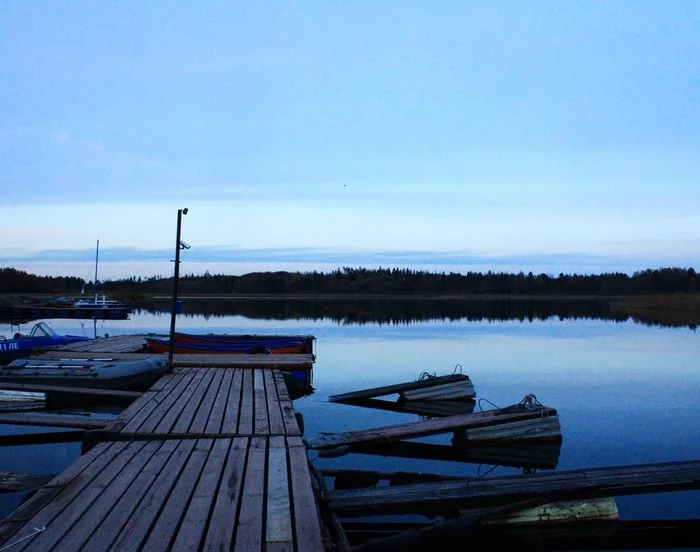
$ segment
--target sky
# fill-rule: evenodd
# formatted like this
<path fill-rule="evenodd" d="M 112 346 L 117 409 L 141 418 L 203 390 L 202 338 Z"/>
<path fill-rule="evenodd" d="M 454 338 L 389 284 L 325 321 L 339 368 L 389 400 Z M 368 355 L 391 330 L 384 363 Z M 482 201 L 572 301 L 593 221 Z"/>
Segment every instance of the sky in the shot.
<path fill-rule="evenodd" d="M 191 248 L 181 250 L 181 274 L 236 274 L 274 270 L 329 271 L 342 267 L 405 267 L 423 270 L 570 273 L 632 272 L 653 267 L 700 267 L 700 1 L 585 1 L 398 1 L 122 2 L 7 0 L 0 13 L 0 265 L 40 274 L 92 277 L 99 240 L 99 279 L 173 275 L 178 210 L 189 209 L 181 218 L 182 238 Z"/>

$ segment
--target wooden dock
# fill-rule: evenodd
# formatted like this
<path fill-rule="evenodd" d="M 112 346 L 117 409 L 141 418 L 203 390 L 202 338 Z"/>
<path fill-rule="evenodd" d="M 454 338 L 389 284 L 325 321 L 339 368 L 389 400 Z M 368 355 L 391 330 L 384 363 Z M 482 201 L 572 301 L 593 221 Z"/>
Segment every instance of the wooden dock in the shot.
<path fill-rule="evenodd" d="M 140 550 L 209 550 L 324 551 L 324 539 L 304 441 L 280 370 L 266 368 L 266 358 L 274 355 L 247 355 L 250 365 L 235 367 L 177 367 L 123 411 L 119 417 L 104 428 L 88 432 L 93 447 L 30 498 L 0 524 L 0 548 L 12 544 L 11 551 Z M 107 351 L 77 351 L 93 354 Z"/>

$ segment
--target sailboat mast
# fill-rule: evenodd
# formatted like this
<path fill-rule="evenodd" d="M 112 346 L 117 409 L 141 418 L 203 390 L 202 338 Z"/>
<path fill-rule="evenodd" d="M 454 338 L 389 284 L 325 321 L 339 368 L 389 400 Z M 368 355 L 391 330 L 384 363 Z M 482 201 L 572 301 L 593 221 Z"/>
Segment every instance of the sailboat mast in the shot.
<path fill-rule="evenodd" d="M 98 263 L 99 249 L 99 239 L 97 240 L 96 255 L 95 267 L 94 286 L 94 302 L 96 306 L 98 298 L 97 293 L 97 281 L 98 283 L 97 276 Z"/>

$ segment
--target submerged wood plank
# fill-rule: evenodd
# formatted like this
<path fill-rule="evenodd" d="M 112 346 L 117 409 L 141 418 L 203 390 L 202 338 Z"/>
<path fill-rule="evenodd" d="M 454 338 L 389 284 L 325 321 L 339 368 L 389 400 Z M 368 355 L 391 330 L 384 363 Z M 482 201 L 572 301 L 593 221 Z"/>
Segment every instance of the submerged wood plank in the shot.
<path fill-rule="evenodd" d="M 111 422 L 110 420 L 98 419 L 87 419 L 84 417 L 57 415 L 23 414 L 18 413 L 14 414 L 10 413 L 0 414 L 0 424 L 23 425 L 50 427 L 77 428 L 80 429 L 102 429 L 108 426 Z"/>
<path fill-rule="evenodd" d="M 16 492 L 32 490 L 47 484 L 54 478 L 50 475 L 22 474 L 7 472 L 0 472 L 0 492 Z"/>
<path fill-rule="evenodd" d="M 331 492 L 328 497 L 332 508 L 340 513 L 347 514 L 362 512 L 370 514 L 405 512 L 415 512 L 427 507 L 434 510 L 502 505 L 529 499 L 570 500 L 581 498 L 619 496 L 700 488 L 700 461 L 691 461 L 583 469 L 501 477 L 473 478 L 435 483 L 422 483 L 395 487 L 373 488 Z"/>
<path fill-rule="evenodd" d="M 407 439 L 461 430 L 467 430 L 526 420 L 537 420 L 556 415 L 556 410 L 549 408 L 540 408 L 533 410 L 524 410 L 511 413 L 506 409 L 465 414 L 415 422 L 411 422 L 389 426 L 336 434 L 323 434 L 319 437 L 308 440 L 309 447 L 318 449 L 358 443 L 378 442 Z"/>
<path fill-rule="evenodd" d="M 281 436 L 272 436 L 270 440 L 268 458 L 268 470 L 265 537 L 266 544 L 269 550 L 270 543 L 286 543 L 293 548 L 293 535 L 290 504 L 287 455 L 285 439 Z"/>
<path fill-rule="evenodd" d="M 86 396 L 110 398 L 132 400 L 140 397 L 144 393 L 136 391 L 127 391 L 106 389 L 69 386 L 61 386 L 37 384 L 26 384 L 18 383 L 0 382 L 0 389 L 5 390 L 34 392 L 63 394 L 81 396 Z"/>

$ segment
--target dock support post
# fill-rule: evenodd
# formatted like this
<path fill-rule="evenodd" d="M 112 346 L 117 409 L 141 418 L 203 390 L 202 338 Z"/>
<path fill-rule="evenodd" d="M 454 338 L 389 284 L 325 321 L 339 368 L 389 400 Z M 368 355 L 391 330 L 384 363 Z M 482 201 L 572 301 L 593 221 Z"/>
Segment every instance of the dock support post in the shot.
<path fill-rule="evenodd" d="M 188 208 L 178 209 L 177 222 L 175 257 L 174 278 L 171 317 L 169 339 L 168 366 L 167 371 L 172 372 L 175 325 L 177 310 L 178 289 L 179 279 L 180 249 L 187 248 L 190 246 L 181 241 L 181 226 L 182 216 L 188 214 Z"/>

